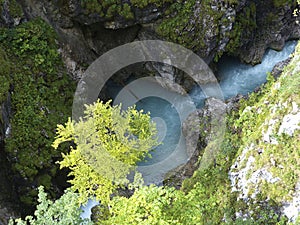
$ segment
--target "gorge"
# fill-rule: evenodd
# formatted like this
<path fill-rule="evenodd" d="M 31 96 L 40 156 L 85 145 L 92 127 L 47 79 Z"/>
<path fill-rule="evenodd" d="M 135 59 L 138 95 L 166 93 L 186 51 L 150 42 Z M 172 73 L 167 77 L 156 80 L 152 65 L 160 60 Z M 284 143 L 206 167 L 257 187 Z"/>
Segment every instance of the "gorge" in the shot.
<path fill-rule="evenodd" d="M 266 85 L 266 72 L 270 72 L 276 63 L 286 59 L 294 49 L 300 36 L 298 6 L 297 0 L 268 0 L 264 1 L 246 0 L 197 1 L 117 0 L 59 0 L 55 1 L 37 0 L 0 0 L 0 153 L 1 159 L 0 184 L 0 224 L 7 224 L 10 217 L 16 218 L 33 213 L 37 204 L 39 186 L 43 186 L 49 199 L 64 202 L 49 205 L 58 208 L 38 215 L 54 221 L 68 221 L 68 216 L 78 214 L 77 207 L 63 201 L 64 190 L 73 185 L 67 183 L 68 168 L 61 170 L 56 162 L 62 160 L 62 154 L 67 154 L 70 146 L 74 147 L 74 143 L 67 143 L 54 150 L 52 146 L 56 136 L 57 124 L 64 124 L 70 118 L 75 88 L 88 66 L 100 56 L 118 46 L 135 41 L 150 40 L 164 40 L 179 44 L 191 50 L 205 61 L 213 70 L 218 80 L 226 103 L 205 96 L 199 87 L 179 70 L 156 63 L 142 63 L 122 70 L 100 94 L 100 99 L 107 100 L 132 79 L 141 79 L 141 73 L 166 80 L 166 92 L 173 92 L 174 102 L 169 103 L 158 96 L 147 97 L 138 102 L 137 108 L 151 111 L 154 122 L 158 124 L 159 140 L 163 142 L 152 154 L 153 158 L 138 165 L 151 175 L 150 166 L 159 172 L 146 178 L 146 184 L 154 183 L 159 185 L 139 188 L 134 192 L 115 193 L 107 208 L 99 206 L 93 216 L 95 221 L 105 224 L 138 224 L 142 221 L 146 224 L 164 223 L 173 224 L 275 224 L 280 222 L 286 224 L 299 222 L 299 148 L 299 49 L 294 53 L 292 58 L 276 66 Z M 211 141 L 211 117 L 218 113 L 226 114 L 226 127 L 223 140 Z M 183 160 L 178 162 L 166 161 L 183 136 L 191 140 L 187 147 L 196 150 L 183 155 Z M 171 85 L 174 81 L 189 92 L 189 101 L 171 90 L 180 90 Z M 181 121 L 180 112 L 190 108 L 196 112 L 190 117 L 185 114 Z M 146 84 L 145 92 L 158 92 L 158 88 Z M 210 153 L 220 153 L 213 156 L 209 163 L 202 163 Z M 159 163 L 164 164 L 163 172 L 154 166 Z M 75 214 L 61 212 L 71 208 Z M 179 165 L 190 159 L 184 168 Z M 102 186 L 94 183 L 94 190 Z M 76 198 L 78 190 L 71 194 Z"/>
<path fill-rule="evenodd" d="M 139 163 L 140 171 L 143 175 L 145 184 L 154 184 L 161 185 L 166 173 L 182 164 L 186 162 L 189 158 L 186 156 L 186 161 L 177 162 L 166 160 L 179 144 L 182 154 L 186 154 L 186 148 L 185 144 L 180 144 L 179 143 L 182 130 L 182 122 L 179 117 L 175 107 L 169 102 L 158 97 L 154 97 L 139 98 L 141 95 L 138 90 L 135 90 L 136 85 L 142 85 L 144 92 L 149 92 L 144 88 L 149 88 L 150 92 L 156 96 L 160 88 L 147 83 L 139 83 L 135 84 L 131 81 L 133 84 L 125 87 L 131 91 L 122 90 L 123 86 L 121 87 L 115 84 L 114 90 L 109 92 L 111 96 L 117 96 L 113 104 L 125 103 L 125 108 L 131 106 L 129 98 L 133 94 L 138 97 L 136 104 L 138 109 L 149 112 L 155 123 L 158 131 L 158 138 L 162 145 L 159 145 L 151 154 L 152 158 L 145 158 L 146 162 Z M 277 51 L 269 49 L 265 53 L 261 63 L 254 66 L 244 64 L 233 58 L 229 57 L 221 58 L 218 64 L 218 78 L 220 81 L 220 86 L 225 100 L 241 95 L 248 95 L 255 90 L 257 90 L 261 85 L 267 81 L 267 74 L 271 72 L 276 64 L 284 61 L 289 58 L 294 51 L 298 41 L 291 41 L 286 43 L 282 51 Z M 204 106 L 206 97 L 201 88 L 197 86 L 192 89 L 190 96 L 197 108 L 201 108 Z M 82 214 L 82 218 L 89 218 L 91 214 L 91 208 L 99 203 L 91 199 L 83 208 L 84 212 Z M 189 107 L 188 98 L 181 98 L 180 94 L 173 93 L 172 95 L 178 105 L 182 107 Z M 156 165 L 159 161 L 163 163 L 163 168 Z M 153 164 L 153 167 L 146 167 Z M 147 169 L 142 169 L 144 165 Z M 122 96 L 120 101 L 119 95 Z"/>

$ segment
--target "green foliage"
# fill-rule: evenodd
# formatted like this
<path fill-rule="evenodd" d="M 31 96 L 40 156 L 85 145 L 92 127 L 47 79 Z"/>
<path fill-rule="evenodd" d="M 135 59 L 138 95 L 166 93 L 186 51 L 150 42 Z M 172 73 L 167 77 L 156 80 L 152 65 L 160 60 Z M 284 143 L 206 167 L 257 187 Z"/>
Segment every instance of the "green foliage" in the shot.
<path fill-rule="evenodd" d="M 3 50 L 4 49 L 0 49 L 0 78 L 1 82 L 0 89 L 0 105 L 5 100 L 9 90 L 10 82 L 11 64 L 8 60 L 6 54 Z"/>
<path fill-rule="evenodd" d="M 41 19 L 36 19 L 27 23 L 22 24 L 14 29 L 3 29 L 1 33 L 0 40 L 4 42 L 5 47 L 7 47 L 9 52 L 14 56 L 18 57 L 23 62 L 24 66 L 28 66 L 32 71 L 33 73 L 37 73 L 46 72 L 50 75 L 55 74 L 55 66 L 59 65 L 61 62 L 58 51 L 57 52 L 58 47 L 55 40 L 56 36 L 55 31 Z"/>
<path fill-rule="evenodd" d="M 34 182 L 44 186 L 48 190 L 52 190 L 50 194 L 54 194 L 54 188 L 51 183 L 51 178 L 55 177 L 57 166 L 53 164 L 61 155 L 59 151 L 53 153 L 51 145 L 54 140 L 55 132 L 55 128 L 57 124 L 67 120 L 67 116 L 71 114 L 72 96 L 76 86 L 65 73 L 58 50 L 56 42 L 56 35 L 53 29 L 41 19 L 36 19 L 11 29 L 0 29 L 0 42 L 1 48 L 7 53 L 2 59 L 10 63 L 8 64 L 1 64 L 0 68 L 1 76 L 5 76 L 5 82 L 1 83 L 1 92 L 8 89 L 9 85 L 13 87 L 11 94 L 11 100 L 13 115 L 11 121 L 12 131 L 9 137 L 5 141 L 5 149 L 11 161 L 11 166 L 16 175 L 24 178 L 24 183 L 23 187 L 19 188 L 21 200 L 27 204 L 33 204 L 36 193 L 34 189 L 26 187 L 26 185 L 32 187 Z M 9 67 L 9 64 L 14 66 Z"/>
<path fill-rule="evenodd" d="M 159 35 L 165 38 L 166 40 L 177 43 L 181 45 L 194 51 L 202 50 L 206 48 L 206 39 L 212 38 L 213 35 L 218 41 L 220 40 L 225 36 L 230 34 L 226 32 L 220 32 L 220 26 L 227 26 L 227 24 L 231 22 L 232 19 L 224 16 L 224 13 L 222 9 L 222 4 L 217 3 L 216 7 L 212 7 L 212 2 L 207 0 L 198 2 L 200 1 L 193 0 L 187 1 L 180 0 L 170 5 L 170 6 L 166 11 L 164 16 L 156 31 Z M 222 52 L 218 52 L 217 54 L 216 61 L 222 54 Z M 195 7 L 197 4 L 197 16 L 195 16 Z M 235 5 L 235 0 L 231 1 L 228 1 Z M 208 34 L 208 28 L 210 33 Z M 207 35 L 211 35 L 209 38 Z"/>
<path fill-rule="evenodd" d="M 86 9 L 86 13 L 90 14 L 91 13 L 95 13 L 105 18 L 112 18 L 116 16 L 121 16 L 126 19 L 131 20 L 129 19 L 134 19 L 134 15 L 132 11 L 132 7 L 143 8 L 147 7 L 149 5 L 154 5 L 157 7 L 161 7 L 166 3 L 171 3 L 175 1 L 173 0 L 131 0 L 125 3 L 124 3 L 119 0 L 106 0 L 102 1 L 94 0 L 81 0 L 81 4 L 84 9 Z"/>
<path fill-rule="evenodd" d="M 204 170 L 196 171 L 191 179 L 186 179 L 181 190 L 175 190 L 175 188 L 150 186 L 151 187 L 143 187 L 135 191 L 132 197 L 128 198 L 122 197 L 114 197 L 110 203 L 110 216 L 99 218 L 98 224 L 198 224 L 224 224 L 224 215 L 229 221 L 234 215 L 234 210 L 236 197 L 234 193 L 232 195 L 230 184 L 228 177 L 228 170 L 231 165 L 239 146 L 234 146 L 235 142 L 238 138 L 228 131 L 227 136 L 222 147 L 222 150 L 216 159 L 216 163 L 217 167 L 210 167 Z M 232 126 L 234 119 L 228 121 L 228 125 Z"/>
<path fill-rule="evenodd" d="M 15 18 L 18 17 L 22 17 L 23 15 L 23 11 L 21 5 L 15 0 L 9 0 L 8 3 L 9 12 L 11 16 Z"/>
<path fill-rule="evenodd" d="M 193 38 L 194 37 L 190 37 L 190 32 L 188 32 L 188 28 L 185 27 L 188 26 L 192 26 L 188 23 L 192 14 L 192 10 L 193 10 L 195 4 L 195 0 L 190 0 L 192 1 L 179 1 L 171 5 L 169 9 L 165 13 L 170 16 L 164 18 L 162 22 L 157 29 L 158 34 L 159 34 L 164 37 L 168 40 L 182 45 L 191 49 L 197 45 L 201 44 L 199 43 L 194 43 Z"/>
<path fill-rule="evenodd" d="M 256 217 L 258 218 L 247 218 L 249 219 L 239 218 L 234 221 L 235 222 L 231 222 L 228 224 L 237 225 L 258 225 L 262 224 L 275 225 L 284 225 L 288 224 L 287 222 L 287 218 L 283 217 L 279 217 L 279 215 L 271 209 L 267 210 L 264 209 L 259 211 L 259 216 Z"/>
<path fill-rule="evenodd" d="M 160 0 L 162 1 L 156 0 L 132 0 L 130 1 L 133 6 L 140 8 L 144 8 L 150 4 L 154 4 L 157 7 L 161 7 L 167 3 L 172 3 L 175 1 L 173 0 Z"/>
<path fill-rule="evenodd" d="M 136 164 L 146 156 L 151 148 L 158 144 L 154 136 L 156 132 L 154 124 L 150 122 L 150 118 L 149 114 L 143 114 L 143 111 L 138 111 L 133 107 L 125 111 L 121 111 L 121 106 L 110 106 L 111 101 L 104 103 L 99 101 L 94 104 L 86 107 L 84 118 L 77 122 L 69 120 L 64 126 L 58 124 L 56 141 L 52 144 L 56 149 L 62 142 L 69 141 L 73 141 L 77 148 L 72 148 L 69 154 L 63 155 L 63 159 L 60 163 L 61 168 L 66 167 L 71 169 L 70 176 L 74 177 L 71 180 L 72 188 L 80 193 L 80 201 L 85 202 L 89 198 L 94 196 L 103 203 L 109 202 L 111 194 L 119 187 L 123 187 L 129 183 L 126 177 Z"/>
<path fill-rule="evenodd" d="M 173 206 L 175 200 L 179 197 L 180 193 L 173 188 L 169 188 L 157 187 L 152 185 L 148 187 L 146 185 L 140 189 L 136 190 L 132 197 L 128 198 L 122 197 L 115 197 L 110 204 L 111 204 L 111 216 L 107 220 L 97 221 L 101 224 L 130 224 L 134 225 L 151 224 L 178 224 L 178 219 L 169 217 L 168 213 Z"/>
<path fill-rule="evenodd" d="M 278 131 L 282 120 L 284 116 L 291 113 L 294 104 L 300 105 L 300 94 L 299 87 L 300 83 L 299 74 L 297 67 L 300 59 L 299 54 L 299 46 L 297 46 L 296 52 L 290 64 L 284 70 L 281 76 L 277 81 L 269 75 L 268 82 L 263 86 L 259 92 L 251 94 L 247 100 L 240 101 L 239 111 L 235 112 L 231 115 L 229 130 L 233 131 L 230 146 L 234 147 L 235 151 L 239 156 L 245 148 L 252 146 L 252 149 L 247 153 L 246 157 L 254 156 L 255 161 L 249 175 L 258 169 L 265 168 L 275 177 L 279 178 L 280 182 L 269 183 L 263 180 L 253 187 L 249 182 L 250 191 L 249 195 L 255 191 L 259 192 L 255 202 L 246 202 L 240 201 L 232 204 L 232 208 L 237 212 L 242 212 L 246 213 L 252 217 L 245 220 L 240 219 L 236 220 L 231 216 L 232 220 L 232 224 L 287 224 L 287 218 L 276 214 L 283 201 L 288 201 L 294 192 L 295 186 L 300 177 L 299 166 L 300 144 L 299 131 L 295 131 L 293 136 L 283 134 L 279 135 Z M 270 138 L 277 141 L 275 143 L 264 141 L 263 137 L 267 130 L 271 131 Z M 245 165 L 244 161 L 238 169 L 239 170 L 243 169 Z M 268 202 L 268 205 L 262 205 L 262 202 Z M 272 120 L 274 124 L 268 122 Z"/>
<path fill-rule="evenodd" d="M 299 86 L 300 84 L 299 73 L 295 71 L 295 67 L 298 63 L 299 57 L 297 52 L 297 54 L 277 82 L 269 83 L 268 87 L 264 87 L 264 93 L 257 98 L 258 94 L 252 94 L 249 101 L 251 106 L 241 108 L 239 118 L 235 123 L 235 127 L 242 127 L 240 135 L 242 142 L 240 147 L 240 151 L 246 147 L 251 145 L 251 143 L 256 143 L 254 148 L 250 154 L 256 158 L 256 163 L 253 169 L 254 171 L 259 168 L 267 168 L 272 173 L 274 177 L 280 177 L 281 183 L 269 183 L 263 182 L 259 184 L 260 190 L 266 198 L 274 199 L 279 204 L 282 200 L 286 200 L 290 198 L 297 181 L 300 177 L 299 164 L 298 160 L 299 156 L 300 143 L 299 139 L 285 135 L 278 135 L 277 133 L 280 125 L 279 121 L 282 121 L 284 115 L 288 114 L 292 108 L 292 102 L 300 104 L 299 93 Z M 267 132 L 268 128 L 272 130 L 271 138 L 276 140 L 276 144 L 265 142 L 262 139 L 263 134 Z M 258 154 L 256 149 L 263 149 L 263 154 Z M 271 160 L 281 166 L 272 166 Z M 269 120 L 274 120 L 275 124 L 269 124 Z M 295 135 L 297 138 L 297 131 Z"/>
<path fill-rule="evenodd" d="M 259 184 L 260 193 L 255 202 L 245 202 L 241 200 L 237 201 L 238 193 L 233 192 L 228 177 L 228 172 L 242 149 L 250 143 L 255 143 L 264 148 L 264 153 L 257 159 L 256 154 L 257 150 L 253 153 L 257 161 L 256 169 L 266 165 L 270 165 L 270 144 L 261 144 L 263 124 L 270 115 L 270 106 L 274 106 L 279 99 L 299 102 L 299 75 L 297 67 L 299 56 L 285 69 L 284 73 L 277 81 L 269 75 L 268 81 L 260 91 L 252 94 L 246 99 L 239 102 L 238 109 L 231 112 L 227 117 L 227 129 L 223 143 L 220 147 L 221 151 L 216 157 L 215 164 L 204 170 L 197 170 L 191 178 L 185 180 L 181 190 L 175 190 L 174 188 L 153 186 L 138 188 L 130 198 L 117 196 L 112 199 L 110 203 L 109 211 L 102 209 L 102 215 L 98 219 L 98 224 L 224 224 L 267 224 L 274 225 L 287 224 L 287 218 L 277 213 L 282 199 L 286 199 L 288 193 L 283 191 L 285 187 L 291 193 L 299 177 L 294 176 L 298 174 L 299 166 L 299 138 L 299 132 L 293 137 L 277 137 L 278 145 L 273 145 L 272 153 L 276 161 L 285 167 L 284 171 L 277 167 L 270 171 L 281 178 L 283 182 L 272 184 Z M 247 214 L 248 218 L 237 218 L 236 212 Z M 288 109 L 277 112 L 276 117 L 285 115 Z"/>
<path fill-rule="evenodd" d="M 23 13 L 22 7 L 21 7 L 20 3 L 19 3 L 15 0 L 8 0 L 7 3 L 8 12 L 10 16 L 14 18 L 18 18 L 23 17 L 24 14 Z M 0 12 L 2 13 L 3 8 L 4 0 L 0 0 Z"/>
<path fill-rule="evenodd" d="M 207 174 L 202 176 L 201 182 L 198 182 L 193 185 L 192 189 L 185 193 L 183 191 L 168 187 L 159 187 L 152 185 L 148 187 L 145 186 L 135 191 L 135 193 L 130 198 L 120 197 L 114 197 L 110 203 L 110 217 L 100 219 L 99 224 L 133 224 L 185 224 L 197 225 L 206 224 L 221 224 L 227 206 L 227 197 L 224 191 L 226 189 L 227 185 L 221 182 L 216 185 L 213 181 L 218 181 L 219 177 L 209 177 L 215 173 L 210 173 L 207 170 Z M 209 187 L 205 186 L 210 182 Z"/>
<path fill-rule="evenodd" d="M 126 3 L 122 5 L 122 9 L 123 10 L 119 11 L 119 15 L 127 19 L 134 19 L 134 15 L 131 11 L 130 5 Z"/>
<path fill-rule="evenodd" d="M 44 189 L 41 185 L 38 189 L 39 190 L 38 199 L 38 204 L 35 213 L 34 211 L 34 216 L 26 216 L 25 220 L 19 219 L 14 220 L 16 221 L 10 220 L 9 225 L 42 225 L 48 224 L 55 225 L 90 225 L 94 223 L 86 219 L 84 220 L 80 218 L 81 211 L 79 207 L 78 196 L 79 195 L 67 189 L 64 194 L 58 199 L 54 202 L 48 199 L 47 200 L 47 195 L 44 191 Z"/>
<path fill-rule="evenodd" d="M 295 5 L 296 2 L 293 0 L 274 0 L 273 3 L 275 7 L 280 8 L 278 7 L 283 7 L 289 5 Z"/>
<path fill-rule="evenodd" d="M 245 7 L 236 17 L 236 19 L 232 30 L 230 34 L 230 40 L 227 45 L 226 47 L 226 51 L 233 55 L 235 54 L 237 48 L 241 47 L 242 40 L 246 40 L 253 35 L 253 33 L 257 27 L 256 20 L 256 7 L 255 3 L 251 2 L 249 6 Z"/>
<path fill-rule="evenodd" d="M 128 11 L 128 5 L 127 3 L 124 12 L 122 9 L 121 1 L 119 0 L 107 0 L 100 2 L 96 0 L 81 0 L 81 3 L 82 7 L 86 9 L 86 13 L 90 14 L 91 13 L 96 13 L 100 15 L 101 17 L 110 18 L 111 18 L 116 15 L 119 14 L 123 16 L 127 17 L 132 18 L 133 15 L 130 8 Z"/>

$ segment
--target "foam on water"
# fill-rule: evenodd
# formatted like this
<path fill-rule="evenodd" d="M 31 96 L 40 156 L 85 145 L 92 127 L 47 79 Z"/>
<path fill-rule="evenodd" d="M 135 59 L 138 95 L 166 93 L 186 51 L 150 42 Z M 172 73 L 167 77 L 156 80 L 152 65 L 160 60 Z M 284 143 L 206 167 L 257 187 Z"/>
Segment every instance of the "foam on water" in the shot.
<path fill-rule="evenodd" d="M 184 101 L 192 100 L 198 109 L 199 108 L 203 107 L 206 96 L 203 92 L 200 87 L 196 86 L 190 93 L 190 98 L 183 98 L 178 94 L 171 93 L 172 98 L 179 98 L 171 103 L 165 100 L 148 94 L 148 96 L 139 101 L 133 98 L 132 101 L 136 104 L 138 109 L 142 109 L 150 112 L 153 119 L 157 124 L 158 132 L 160 136 L 159 139 L 164 143 L 151 152 L 152 158 L 147 158 L 145 162 L 140 162 L 138 166 L 145 166 L 146 169 L 150 165 L 157 165 L 157 171 L 170 167 L 172 169 L 171 163 L 169 160 L 164 166 L 164 159 L 169 157 L 176 146 L 185 146 L 185 143 L 180 143 L 179 137 L 181 137 L 182 119 L 178 113 L 178 109 L 189 107 L 192 103 Z M 267 72 L 271 72 L 271 71 L 275 64 L 288 58 L 289 56 L 294 50 L 297 43 L 296 41 L 287 42 L 283 50 L 279 52 L 272 50 L 267 50 L 263 58 L 262 63 L 255 66 L 248 65 L 241 63 L 236 59 L 228 57 L 222 58 L 219 63 L 218 70 L 218 77 L 220 81 L 220 85 L 224 98 L 227 99 L 240 94 L 245 95 L 255 90 L 255 89 L 266 81 Z M 87 206 L 83 207 L 84 211 L 82 215 L 83 219 L 89 217 L 91 208 L 97 202 L 93 201 L 89 201 Z M 148 85 L 139 85 L 141 93 L 158 91 L 159 90 L 150 84 Z M 118 92 L 122 87 L 112 84 L 109 89 L 111 96 L 116 96 Z M 125 92 L 117 96 L 126 97 L 126 90 L 121 90 Z M 147 169 L 143 172 L 151 174 L 156 171 L 148 171 Z M 123 102 L 125 100 L 119 99 L 119 102 Z M 187 115 L 184 116 L 186 119 Z"/>
<path fill-rule="evenodd" d="M 275 64 L 288 58 L 289 56 L 294 50 L 297 42 L 295 41 L 289 41 L 285 46 L 283 50 L 279 52 L 271 49 L 267 50 L 262 60 L 262 63 L 255 66 L 248 65 L 241 63 L 236 59 L 228 57 L 221 59 L 219 64 L 218 71 L 220 81 L 220 85 L 223 92 L 224 98 L 227 99 L 235 96 L 238 94 L 246 95 L 254 90 L 266 81 L 267 72 L 271 72 Z"/>
<path fill-rule="evenodd" d="M 287 59 L 294 50 L 297 41 L 291 41 L 286 44 L 283 50 L 279 52 L 274 50 L 267 50 L 263 58 L 262 63 L 255 66 L 248 65 L 241 63 L 236 59 L 227 57 L 221 60 L 219 66 L 218 70 L 220 82 L 220 86 L 225 99 L 230 98 L 239 94 L 245 95 L 251 92 L 266 81 L 267 72 L 271 72 L 272 68 L 279 62 Z M 151 153 L 152 157 L 150 160 L 148 157 L 147 162 L 141 162 L 140 165 L 147 165 L 155 163 L 164 159 L 170 152 L 174 146 L 178 144 L 178 140 L 181 130 L 181 122 L 175 109 L 167 101 L 154 97 L 149 97 L 136 103 L 138 109 L 143 109 L 150 112 L 152 117 L 159 117 L 163 119 L 167 125 L 167 133 L 163 140 L 163 145 L 159 146 Z M 196 106 L 199 108 L 203 107 L 206 96 L 203 92 L 200 87 L 196 86 L 191 92 L 190 95 Z M 147 89 L 147 86 L 142 87 Z M 182 103 L 178 101 L 179 105 Z"/>

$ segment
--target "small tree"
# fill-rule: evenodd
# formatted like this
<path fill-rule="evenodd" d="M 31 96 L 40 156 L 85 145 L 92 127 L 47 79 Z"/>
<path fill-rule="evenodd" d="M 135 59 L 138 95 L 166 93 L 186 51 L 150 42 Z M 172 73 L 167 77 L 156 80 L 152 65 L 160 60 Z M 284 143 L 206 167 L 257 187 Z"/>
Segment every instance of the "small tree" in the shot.
<path fill-rule="evenodd" d="M 80 195 L 79 201 L 83 203 L 89 198 L 94 196 L 103 203 L 109 202 L 111 195 L 118 188 L 129 184 L 127 177 L 138 161 L 142 160 L 157 143 L 154 137 L 156 133 L 155 125 L 150 120 L 150 115 L 136 110 L 134 106 L 124 111 L 121 110 L 121 106 L 110 106 L 111 101 L 104 103 L 99 101 L 91 105 L 87 106 L 83 117 L 77 122 L 69 120 L 65 125 L 58 125 L 57 130 L 57 137 L 52 146 L 56 148 L 63 142 L 69 141 L 74 142 L 76 147 L 72 147 L 68 154 L 63 154 L 63 160 L 59 163 L 61 168 L 66 167 L 70 169 L 72 189 L 78 191 Z"/>
<path fill-rule="evenodd" d="M 78 195 L 70 190 L 66 190 L 63 196 L 54 202 L 48 199 L 43 187 L 39 187 L 38 202 L 37 208 L 33 215 L 36 217 L 30 216 L 26 216 L 25 220 L 19 219 L 9 221 L 9 225 L 29 225 L 27 224 L 34 225 L 43 225 L 47 224 L 58 225 L 91 225 L 93 224 L 90 220 L 86 219 L 81 219 L 80 214 L 82 210 L 79 208 Z"/>

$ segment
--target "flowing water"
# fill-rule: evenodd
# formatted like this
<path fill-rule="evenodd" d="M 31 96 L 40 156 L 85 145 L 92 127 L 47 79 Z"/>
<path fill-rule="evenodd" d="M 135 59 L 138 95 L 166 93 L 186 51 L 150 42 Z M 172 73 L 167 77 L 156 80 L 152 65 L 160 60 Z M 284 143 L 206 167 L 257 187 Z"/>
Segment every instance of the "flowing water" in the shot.
<path fill-rule="evenodd" d="M 290 41 L 285 46 L 283 50 L 279 52 L 271 49 L 267 50 L 262 60 L 262 63 L 255 66 L 247 65 L 239 62 L 239 60 L 231 57 L 226 57 L 220 60 L 218 70 L 218 78 L 221 82 L 219 84 L 225 100 L 240 94 L 245 95 L 253 91 L 266 81 L 267 72 L 270 72 L 277 63 L 288 58 L 289 56 L 295 49 L 296 41 Z M 165 159 L 172 151 L 178 142 L 181 131 L 181 121 L 175 107 L 172 107 L 172 104 L 156 97 L 148 97 L 136 103 L 138 109 L 143 109 L 150 112 L 152 117 L 159 118 L 164 121 L 167 128 L 167 132 L 162 140 L 163 144 L 155 149 L 152 153 L 152 158 L 139 164 L 144 165 L 154 164 Z M 200 87 L 196 86 L 189 94 L 197 108 L 201 108 L 202 107 L 207 96 L 203 92 Z"/>
<path fill-rule="evenodd" d="M 239 94 L 245 95 L 253 91 L 262 84 L 266 82 L 267 73 L 272 71 L 273 67 L 278 63 L 288 58 L 290 54 L 294 51 L 297 41 L 288 41 L 281 52 L 270 49 L 267 50 L 262 60 L 262 63 L 254 66 L 249 65 L 241 63 L 238 59 L 231 57 L 225 57 L 221 58 L 218 64 L 218 78 L 220 82 L 219 84 L 221 88 L 224 98 L 228 99 L 235 96 Z M 191 92 L 191 96 L 198 106 L 203 106 L 205 98 L 205 96 L 199 87 L 195 87 Z"/>
<path fill-rule="evenodd" d="M 148 85 L 142 85 L 141 93 L 155 93 L 151 97 L 151 94 L 146 94 L 144 98 L 140 101 L 136 99 L 130 102 L 136 104 L 138 109 L 151 112 L 151 116 L 157 125 L 159 139 L 163 144 L 159 146 L 151 153 L 152 158 L 147 158 L 145 162 L 139 163 L 139 168 L 143 175 L 146 179 L 146 183 L 155 183 L 160 182 L 165 173 L 184 162 L 171 157 L 177 147 L 176 154 L 185 154 L 184 144 L 181 139 L 182 135 L 181 127 L 184 120 L 187 116 L 182 117 L 181 109 L 190 107 L 189 101 L 192 99 L 194 105 L 198 108 L 203 107 L 206 96 L 198 86 L 192 89 L 190 93 L 190 98 L 182 98 L 177 94 L 172 93 L 168 101 L 158 97 L 161 90 L 158 86 Z M 241 63 L 236 58 L 225 57 L 220 60 L 218 68 L 218 74 L 219 84 L 225 100 L 240 94 L 245 95 L 253 91 L 266 81 L 267 73 L 271 71 L 275 64 L 288 58 L 294 50 L 297 43 L 296 41 L 287 42 L 282 51 L 267 50 L 262 60 L 262 63 L 255 66 L 248 65 Z M 88 217 L 90 208 L 97 202 L 90 201 L 85 209 L 84 217 Z M 111 85 L 109 90 L 113 93 L 117 93 L 120 87 Z M 126 96 L 126 90 L 117 96 L 121 99 L 114 103 L 123 102 L 122 97 Z M 171 160 L 165 160 L 169 158 Z"/>

